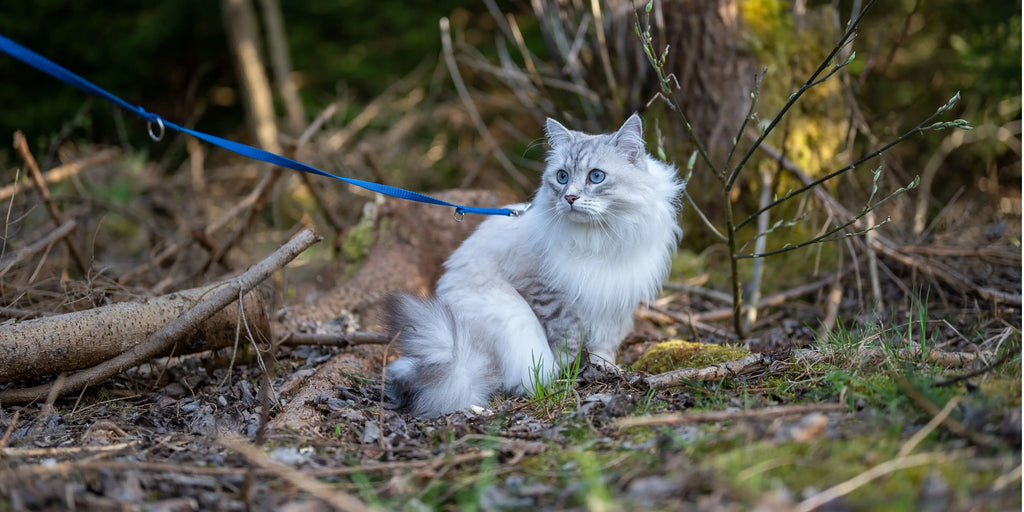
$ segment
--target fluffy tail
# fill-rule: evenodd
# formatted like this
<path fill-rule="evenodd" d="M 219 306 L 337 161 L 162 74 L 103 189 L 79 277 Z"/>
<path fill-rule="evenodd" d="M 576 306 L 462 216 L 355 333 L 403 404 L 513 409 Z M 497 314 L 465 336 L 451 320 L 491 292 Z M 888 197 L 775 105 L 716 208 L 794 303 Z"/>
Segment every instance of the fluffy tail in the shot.
<path fill-rule="evenodd" d="M 491 395 L 498 387 L 498 372 L 492 356 L 473 347 L 468 335 L 447 306 L 435 298 L 425 298 L 397 293 L 389 298 L 387 306 L 387 318 L 392 337 L 397 335 L 397 345 L 402 354 L 401 358 L 388 365 L 386 375 L 388 396 L 394 403 L 418 416 L 433 417 L 474 405 L 485 405 Z"/>

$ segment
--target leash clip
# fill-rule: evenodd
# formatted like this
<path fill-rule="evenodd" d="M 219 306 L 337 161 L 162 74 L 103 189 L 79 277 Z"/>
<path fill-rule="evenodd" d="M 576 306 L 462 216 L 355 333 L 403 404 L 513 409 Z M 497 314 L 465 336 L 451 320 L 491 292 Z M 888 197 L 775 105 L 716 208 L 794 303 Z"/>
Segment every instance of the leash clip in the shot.
<path fill-rule="evenodd" d="M 157 142 L 161 141 L 164 136 L 165 132 L 165 127 L 163 122 L 161 118 L 157 116 L 156 120 L 158 128 L 158 133 L 154 133 L 152 121 L 147 121 L 147 127 L 148 133 L 150 137 L 153 141 Z"/>
<path fill-rule="evenodd" d="M 510 209 L 508 216 L 513 217 L 518 217 L 527 211 L 532 207 L 532 201 L 531 203 L 527 203 L 525 207 L 521 209 Z"/>

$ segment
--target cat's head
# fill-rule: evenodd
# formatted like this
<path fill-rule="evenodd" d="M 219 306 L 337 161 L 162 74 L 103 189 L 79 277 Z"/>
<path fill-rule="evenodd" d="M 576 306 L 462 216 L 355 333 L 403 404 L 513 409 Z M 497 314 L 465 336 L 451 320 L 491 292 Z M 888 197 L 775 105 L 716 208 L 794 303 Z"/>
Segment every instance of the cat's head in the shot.
<path fill-rule="evenodd" d="M 546 160 L 546 167 L 537 196 L 553 214 L 576 223 L 606 225 L 618 218 L 632 214 L 643 207 L 643 197 L 657 181 L 648 171 L 648 158 L 642 136 L 642 124 L 638 115 L 633 113 L 616 133 L 593 135 L 568 129 L 555 120 L 548 118 L 546 124 L 546 136 L 550 148 Z"/>

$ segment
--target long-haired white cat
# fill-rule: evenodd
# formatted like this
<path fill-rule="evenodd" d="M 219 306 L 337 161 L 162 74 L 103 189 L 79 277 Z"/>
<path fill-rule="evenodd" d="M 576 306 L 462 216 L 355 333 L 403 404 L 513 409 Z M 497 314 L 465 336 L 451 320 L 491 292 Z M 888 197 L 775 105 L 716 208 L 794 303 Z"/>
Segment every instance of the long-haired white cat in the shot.
<path fill-rule="evenodd" d="M 669 270 L 671 257 L 682 234 L 676 218 L 682 186 L 674 167 L 652 158 L 645 150 L 640 117 L 634 114 L 613 134 L 592 135 L 572 130 L 549 118 L 545 126 L 549 150 L 541 184 L 529 208 L 517 217 L 497 217 L 486 220 L 445 262 L 445 272 L 436 285 L 436 297 L 392 296 L 387 320 L 403 356 L 387 366 L 386 377 L 390 399 L 419 416 L 431 417 L 476 405 L 485 405 L 493 394 L 502 391 L 520 395 L 556 376 L 558 369 L 584 349 L 592 363 L 614 364 L 617 349 L 633 325 L 633 311 L 641 302 L 653 300 Z"/>

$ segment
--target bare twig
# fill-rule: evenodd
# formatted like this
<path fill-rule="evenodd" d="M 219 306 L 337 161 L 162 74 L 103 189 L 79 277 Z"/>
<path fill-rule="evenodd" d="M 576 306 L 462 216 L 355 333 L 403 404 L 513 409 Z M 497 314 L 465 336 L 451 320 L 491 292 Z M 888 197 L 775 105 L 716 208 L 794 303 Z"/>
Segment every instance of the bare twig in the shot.
<path fill-rule="evenodd" d="M 653 311 L 660 314 L 677 323 L 688 327 L 693 331 L 699 330 L 726 338 L 734 339 L 738 339 L 738 335 L 705 323 L 700 321 L 692 314 L 685 316 L 651 304 L 649 308 Z M 698 333 L 694 332 L 695 336 Z"/>
<path fill-rule="evenodd" d="M 86 470 L 141 471 L 170 474 L 184 474 L 214 476 L 233 476 L 252 472 L 259 476 L 273 476 L 278 474 L 272 469 L 245 467 L 214 467 L 203 465 L 191 465 L 176 463 L 148 462 L 102 461 L 87 459 L 86 460 L 58 463 L 47 463 L 35 465 L 21 465 L 11 468 L 0 469 L 0 479 L 8 480 L 17 477 L 21 478 Z M 304 473 L 314 477 L 330 477 L 357 473 L 368 474 L 424 469 L 435 469 L 447 464 L 453 466 L 481 460 L 496 455 L 492 449 L 453 455 L 444 453 L 428 460 L 412 460 L 305 470 Z M 543 446 L 539 444 L 526 445 L 527 451 L 535 453 L 542 450 Z"/>
<path fill-rule="evenodd" d="M 631 417 L 619 418 L 614 424 L 619 428 L 642 427 L 703 423 L 714 423 L 728 421 L 775 419 L 781 417 L 807 414 L 811 413 L 848 412 L 848 405 L 837 403 L 820 404 L 792 405 L 733 411 L 709 411 L 685 413 L 670 413 L 653 416 Z"/>
<path fill-rule="evenodd" d="M 203 266 L 201 271 L 206 271 L 214 264 L 220 261 L 224 256 L 247 232 L 262 209 L 274 185 L 280 178 L 283 172 L 283 168 L 274 166 L 270 173 L 265 175 L 254 191 L 255 198 L 247 212 L 241 226 L 230 235 L 227 241 L 220 245 L 209 257 Z"/>
<path fill-rule="evenodd" d="M 74 218 L 66 221 L 58 227 L 36 242 L 21 249 L 9 258 L 0 261 L 0 277 L 6 275 L 9 270 L 23 261 L 46 249 L 58 240 L 67 236 L 74 230 L 77 224 Z"/>
<path fill-rule="evenodd" d="M 652 389 L 660 390 L 670 388 L 690 380 L 705 381 L 716 381 L 734 378 L 768 369 L 771 364 L 779 359 L 775 355 L 757 353 L 743 358 L 718 364 L 703 368 L 683 368 L 643 378 L 645 384 Z"/>
<path fill-rule="evenodd" d="M 64 446 L 40 448 L 8 448 L 0 447 L 0 456 L 9 457 L 48 457 L 63 456 L 84 453 L 106 453 L 115 452 L 140 445 L 142 442 L 140 439 L 131 441 L 108 445 L 78 446 Z"/>
<path fill-rule="evenodd" d="M 955 376 L 935 383 L 935 387 L 942 387 L 951 385 L 971 378 L 979 376 L 1001 366 L 1005 362 L 1019 351 L 1019 346 L 1017 350 L 1007 350 L 995 361 L 982 368 L 960 375 Z M 1012 332 L 1011 328 L 1006 331 Z"/>
<path fill-rule="evenodd" d="M 941 424 L 961 401 L 961 397 L 952 397 L 946 404 L 926 425 L 919 430 L 901 446 L 898 455 L 902 457 L 906 456 L 913 452 L 914 448 Z"/>
<path fill-rule="evenodd" d="M 203 301 L 157 331 L 145 341 L 125 352 L 103 363 L 69 376 L 59 386 L 53 385 L 59 394 L 64 394 L 99 382 L 137 365 L 161 353 L 190 332 L 201 322 L 214 314 L 239 296 L 254 288 L 273 273 L 281 268 L 310 246 L 320 240 L 310 229 L 300 233 L 286 244 L 239 276 L 208 295 Z M 51 392 L 51 384 L 29 388 L 0 391 L 0 403 L 20 403 L 41 399 Z"/>
<path fill-rule="evenodd" d="M 456 89 L 477 129 L 484 141 L 494 154 L 495 158 L 505 170 L 519 185 L 529 188 L 531 187 L 530 181 L 510 162 L 487 128 L 474 104 L 467 88 L 461 77 L 454 55 L 448 18 L 443 17 L 440 21 L 443 51 L 446 64 Z"/>
<path fill-rule="evenodd" d="M 59 227 L 65 224 L 55 202 L 52 199 L 45 181 L 35 160 L 30 151 L 24 134 L 20 131 L 16 131 L 14 135 L 14 145 L 28 168 L 34 184 L 42 197 L 48 212 L 55 225 Z M 73 261 L 83 276 L 88 274 L 88 268 L 83 257 L 77 247 L 73 242 L 69 234 L 63 238 Z"/>
<path fill-rule="evenodd" d="M 758 307 L 762 308 L 778 306 L 797 297 L 814 292 L 832 283 L 837 277 L 833 274 L 828 274 L 820 279 L 788 290 L 770 295 L 765 297 L 759 302 Z M 703 322 L 721 320 L 726 319 L 733 315 L 733 308 L 723 308 L 692 315 L 694 320 Z M 746 306 L 742 309 L 744 311 L 750 306 Z"/>
<path fill-rule="evenodd" d="M 924 354 L 920 346 L 912 346 L 895 350 L 874 346 L 862 346 L 852 354 L 846 353 L 841 350 L 822 350 L 802 349 L 792 350 L 792 356 L 793 362 L 807 364 L 824 362 L 835 363 L 850 359 L 863 363 L 875 363 L 894 356 L 903 359 L 921 360 L 925 359 L 932 363 L 948 368 L 963 367 L 968 366 L 981 357 L 983 359 L 993 357 L 993 353 L 988 351 L 972 352 L 950 352 L 933 349 Z"/>
<path fill-rule="evenodd" d="M 332 487 L 303 472 L 271 459 L 258 448 L 247 441 L 236 436 L 220 436 L 217 441 L 223 446 L 240 454 L 252 464 L 268 470 L 272 473 L 286 480 L 297 488 L 309 493 L 339 511 L 369 511 L 374 510 L 357 498 Z"/>
<path fill-rule="evenodd" d="M 958 289 L 966 291 L 972 291 L 979 296 L 985 299 L 1018 306 L 1022 304 L 1022 295 L 1007 292 L 979 285 L 958 271 L 949 266 L 936 261 L 925 261 L 903 253 L 900 249 L 892 245 L 879 237 L 872 246 L 876 250 L 884 256 L 923 273 Z"/>
<path fill-rule="evenodd" d="M 996 264 L 1008 266 L 1021 266 L 1022 262 L 1021 253 L 997 248 L 973 247 L 950 247 L 928 246 L 910 246 L 905 245 L 899 247 L 900 252 L 907 254 L 923 254 L 933 256 L 958 257 L 967 257 L 976 258 Z"/>
<path fill-rule="evenodd" d="M 372 344 L 388 344 L 392 337 L 384 333 L 364 332 L 356 332 L 335 334 L 329 333 L 307 333 L 289 332 L 279 343 L 279 345 L 286 346 L 318 345 L 329 346 L 335 346 L 341 348 L 345 348 L 353 345 Z"/>
<path fill-rule="evenodd" d="M 875 480 L 893 472 L 914 467 L 938 464 L 944 462 L 950 462 L 967 457 L 972 453 L 968 450 L 958 450 L 949 452 L 931 452 L 905 456 L 889 460 L 872 467 L 856 476 L 816 494 L 799 503 L 793 510 L 799 512 L 810 512 Z"/>
<path fill-rule="evenodd" d="M 759 372 L 772 371 L 772 364 L 802 364 L 825 363 L 837 364 L 853 360 L 864 364 L 875 363 L 892 357 L 915 360 L 926 359 L 931 362 L 946 367 L 961 367 L 971 364 L 980 357 L 991 357 L 992 353 L 986 352 L 971 353 L 931 350 L 925 355 L 918 345 L 896 350 L 879 347 L 863 346 L 852 353 L 839 350 L 826 350 L 798 349 L 773 353 L 757 353 L 735 360 L 721 363 L 702 368 L 683 368 L 645 377 L 642 381 L 650 388 L 659 390 L 674 387 L 689 381 L 717 381 L 734 378 Z"/>
<path fill-rule="evenodd" d="M 21 409 L 15 411 L 13 415 L 10 423 L 2 436 L 0 436 L 0 449 L 6 449 L 6 446 L 18 422 L 20 415 Z"/>
<path fill-rule="evenodd" d="M 941 424 L 954 434 L 968 439 L 976 445 L 988 448 L 1000 448 L 1006 446 L 1002 440 L 986 434 L 969 429 L 960 422 L 946 415 L 941 420 Z M 915 388 L 900 374 L 893 372 L 891 377 L 915 404 L 928 414 L 934 417 L 942 416 L 940 409 L 924 396 Z"/>
<path fill-rule="evenodd" d="M 121 154 L 120 148 L 109 148 L 101 150 L 79 159 L 49 170 L 42 176 L 45 183 L 52 184 L 57 183 L 77 174 L 83 170 L 105 163 L 114 159 Z M 4 187 L 0 188 L 0 200 L 8 199 L 14 195 L 18 184 L 12 184 Z"/>

